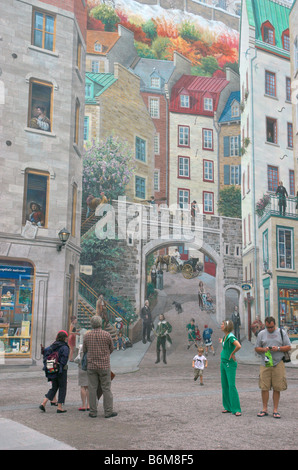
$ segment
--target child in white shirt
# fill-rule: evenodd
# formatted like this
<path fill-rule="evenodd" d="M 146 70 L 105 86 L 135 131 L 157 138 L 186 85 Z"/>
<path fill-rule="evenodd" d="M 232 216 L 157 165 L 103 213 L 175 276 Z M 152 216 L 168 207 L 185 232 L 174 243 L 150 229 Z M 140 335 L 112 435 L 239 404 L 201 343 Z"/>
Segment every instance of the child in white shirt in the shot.
<path fill-rule="evenodd" d="M 204 385 L 203 382 L 203 372 L 204 368 L 208 366 L 208 362 L 205 356 L 203 355 L 204 349 L 200 347 L 199 349 L 198 347 L 198 353 L 193 359 L 192 365 L 194 369 L 194 381 L 196 381 L 200 376 L 200 385 Z"/>

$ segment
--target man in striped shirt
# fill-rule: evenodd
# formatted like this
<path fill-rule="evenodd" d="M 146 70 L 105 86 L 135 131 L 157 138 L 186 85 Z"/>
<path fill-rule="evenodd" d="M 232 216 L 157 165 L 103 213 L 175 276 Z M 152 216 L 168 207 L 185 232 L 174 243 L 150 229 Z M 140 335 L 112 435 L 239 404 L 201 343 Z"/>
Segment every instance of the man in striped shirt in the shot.
<path fill-rule="evenodd" d="M 117 412 L 113 412 L 113 396 L 111 390 L 111 380 L 110 355 L 114 349 L 112 337 L 108 332 L 102 329 L 102 318 L 99 316 L 95 316 L 91 318 L 91 325 L 92 329 L 85 334 L 83 341 L 83 352 L 87 352 L 87 369 L 89 396 L 90 410 L 89 417 L 97 417 L 97 402 L 100 389 L 103 395 L 103 405 L 105 417 L 106 418 L 117 416 Z"/>

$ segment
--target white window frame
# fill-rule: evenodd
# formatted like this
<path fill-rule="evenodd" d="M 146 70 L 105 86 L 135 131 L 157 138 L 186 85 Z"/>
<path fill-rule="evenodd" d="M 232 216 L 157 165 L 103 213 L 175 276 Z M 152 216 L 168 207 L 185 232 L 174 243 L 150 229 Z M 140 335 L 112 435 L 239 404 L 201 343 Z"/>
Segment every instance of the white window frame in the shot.
<path fill-rule="evenodd" d="M 187 108 L 191 107 L 190 106 L 190 104 L 189 95 L 187 95 L 181 94 L 180 97 L 180 107 Z"/>
<path fill-rule="evenodd" d="M 151 118 L 155 119 L 159 119 L 160 115 L 160 105 L 159 98 L 157 98 L 149 97 L 149 111 Z"/>
<path fill-rule="evenodd" d="M 204 100 L 204 110 L 207 111 L 213 111 L 213 99 L 209 97 L 205 97 Z"/>

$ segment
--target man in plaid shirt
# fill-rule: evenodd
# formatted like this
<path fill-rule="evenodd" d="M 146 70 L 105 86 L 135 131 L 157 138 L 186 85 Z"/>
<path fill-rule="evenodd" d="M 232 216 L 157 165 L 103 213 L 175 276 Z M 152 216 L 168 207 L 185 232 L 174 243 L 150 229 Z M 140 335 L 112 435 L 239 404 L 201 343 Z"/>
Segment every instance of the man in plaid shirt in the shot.
<path fill-rule="evenodd" d="M 97 402 L 100 389 L 103 395 L 103 401 L 104 413 L 106 418 L 117 416 L 117 412 L 113 412 L 113 396 L 111 390 L 111 380 L 110 355 L 114 349 L 112 337 L 108 332 L 102 329 L 102 318 L 99 316 L 95 316 L 91 318 L 91 325 L 92 329 L 85 334 L 83 341 L 83 352 L 87 352 L 87 370 L 89 395 L 90 411 L 89 416 L 95 418 L 97 415 Z"/>

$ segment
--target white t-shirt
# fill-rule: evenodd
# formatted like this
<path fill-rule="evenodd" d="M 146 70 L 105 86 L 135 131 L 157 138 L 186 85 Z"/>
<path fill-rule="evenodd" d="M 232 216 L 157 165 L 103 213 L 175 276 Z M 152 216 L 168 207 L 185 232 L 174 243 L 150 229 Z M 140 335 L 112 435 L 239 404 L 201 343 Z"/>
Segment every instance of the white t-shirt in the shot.
<path fill-rule="evenodd" d="M 204 355 L 198 356 L 200 355 L 196 355 L 193 359 L 194 363 L 194 368 L 202 370 L 204 369 L 205 365 L 204 361 L 206 361 L 207 360 L 205 356 Z"/>

